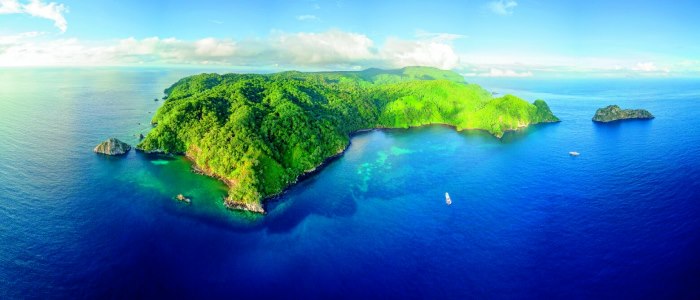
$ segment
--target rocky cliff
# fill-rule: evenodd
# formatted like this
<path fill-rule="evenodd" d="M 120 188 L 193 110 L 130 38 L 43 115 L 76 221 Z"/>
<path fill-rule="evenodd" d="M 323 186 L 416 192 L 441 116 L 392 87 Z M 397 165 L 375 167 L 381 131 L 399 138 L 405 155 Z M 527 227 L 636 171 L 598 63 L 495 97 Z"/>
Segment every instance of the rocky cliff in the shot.
<path fill-rule="evenodd" d="M 96 154 L 97 153 L 108 155 L 123 155 L 130 151 L 131 146 L 115 138 L 109 138 L 109 139 L 97 145 L 93 150 Z"/>
<path fill-rule="evenodd" d="M 630 119 L 653 119 L 654 117 L 651 113 L 646 110 L 642 109 L 622 109 L 616 105 L 611 105 L 604 108 L 601 108 L 597 110 L 592 120 L 596 122 L 610 122 L 619 120 Z"/>

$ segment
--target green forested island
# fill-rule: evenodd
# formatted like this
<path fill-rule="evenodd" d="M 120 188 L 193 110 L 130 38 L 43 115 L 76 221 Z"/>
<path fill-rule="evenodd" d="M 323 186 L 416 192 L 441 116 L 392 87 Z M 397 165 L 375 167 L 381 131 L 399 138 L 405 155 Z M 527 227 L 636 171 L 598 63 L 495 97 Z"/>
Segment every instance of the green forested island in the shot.
<path fill-rule="evenodd" d="M 396 70 L 369 69 L 364 71 L 302 73 L 293 71 L 270 74 L 202 74 L 183 78 L 165 90 L 166 100 L 152 120 L 155 127 L 136 148 L 148 152 L 185 154 L 202 173 L 221 179 L 229 186 L 229 194 L 225 201 L 226 207 L 264 213 L 262 201 L 281 192 L 304 174 L 313 171 L 327 159 L 342 153 L 349 143 L 350 134 L 363 129 L 386 128 L 405 128 L 430 124 L 445 124 L 453 126 L 458 130 L 483 129 L 500 138 L 506 131 L 538 123 L 558 121 L 544 101 L 538 100 L 531 104 L 511 94 L 496 98 L 478 85 L 466 83 L 462 76 L 454 72 L 424 67 L 410 67 Z"/>

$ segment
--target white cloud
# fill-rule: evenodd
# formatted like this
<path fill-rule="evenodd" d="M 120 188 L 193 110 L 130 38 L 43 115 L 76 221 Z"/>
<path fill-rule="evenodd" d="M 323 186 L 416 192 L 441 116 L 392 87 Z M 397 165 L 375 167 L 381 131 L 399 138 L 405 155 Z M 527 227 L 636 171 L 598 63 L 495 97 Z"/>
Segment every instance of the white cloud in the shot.
<path fill-rule="evenodd" d="M 512 0 L 496 0 L 498 1 L 493 1 L 488 3 L 487 6 L 493 13 L 500 15 L 511 15 L 518 4 L 516 1 Z"/>
<path fill-rule="evenodd" d="M 423 40 L 430 40 L 438 42 L 443 42 L 447 43 L 456 40 L 465 38 L 468 36 L 464 35 L 451 33 L 441 33 L 429 32 L 422 30 L 416 30 L 416 37 Z"/>
<path fill-rule="evenodd" d="M 74 39 L 61 39 L 50 41 L 34 39 L 31 35 L 6 37 L 0 38 L 0 66 L 75 65 L 118 65 L 141 64 L 160 65 L 209 64 L 241 66 L 316 69 L 354 69 L 372 67 L 400 67 L 416 65 L 431 66 L 447 69 L 458 67 L 460 58 L 449 43 L 443 42 L 439 39 L 421 38 L 410 40 L 391 38 L 386 40 L 382 45 L 378 45 L 366 35 L 338 30 L 331 30 L 318 33 L 296 33 L 274 32 L 266 38 L 235 41 L 236 40 L 208 38 L 192 41 L 154 37 L 142 39 L 129 38 L 125 39 L 99 42 L 84 42 Z"/>
<path fill-rule="evenodd" d="M 459 57 L 455 52 L 452 46 L 445 43 L 431 40 L 402 40 L 401 39 L 388 39 L 384 47 L 380 52 L 380 56 L 386 61 L 390 63 L 392 67 L 417 66 L 432 66 L 444 69 L 451 69 L 457 67 L 460 61 Z"/>
<path fill-rule="evenodd" d="M 54 26 L 58 27 L 64 33 L 67 29 L 67 22 L 63 15 L 64 13 L 68 11 L 66 7 L 62 4 L 58 4 L 54 2 L 48 3 L 43 3 L 39 0 L 31 0 L 28 4 L 24 5 L 24 11 L 31 16 L 43 18 L 54 21 Z"/>
<path fill-rule="evenodd" d="M 671 71 L 670 67 L 661 67 L 657 66 L 655 62 L 639 62 L 632 67 L 628 69 L 634 71 L 635 71 L 643 75 L 660 75 L 664 76 L 668 75 Z M 687 69 L 683 62 L 679 62 L 681 63 L 677 63 L 676 69 L 680 70 Z"/>
<path fill-rule="evenodd" d="M 14 44 L 23 40 L 32 38 L 40 36 L 45 34 L 45 32 L 32 31 L 30 32 L 25 32 L 12 35 L 3 35 L 5 36 L 0 35 L 0 45 Z"/>
<path fill-rule="evenodd" d="M 657 66 L 652 62 L 642 62 L 638 63 L 634 66 L 631 69 L 635 71 L 649 72 L 653 72 L 658 70 Z"/>
<path fill-rule="evenodd" d="M 516 55 L 501 53 L 473 53 L 460 53 L 460 66 L 455 69 L 470 77 L 479 76 L 510 76 L 508 70 L 512 70 L 515 74 L 524 75 L 540 76 L 597 77 L 636 77 L 643 76 L 647 77 L 686 76 L 700 76 L 700 60 L 695 63 L 691 60 L 685 60 L 657 58 L 653 61 L 649 61 L 651 55 L 639 56 L 630 55 L 622 57 L 568 56 L 544 53 L 531 55 L 524 53 Z M 492 68 L 500 71 L 491 71 Z"/>
<path fill-rule="evenodd" d="M 318 21 L 319 19 L 317 16 L 313 15 L 300 15 L 296 17 L 297 20 L 302 21 Z"/>
<path fill-rule="evenodd" d="M 369 38 L 366 35 L 335 30 L 332 30 L 320 33 L 297 33 L 291 34 L 281 33 L 275 38 L 268 42 L 267 47 L 277 53 L 277 58 L 281 63 L 290 62 L 301 65 L 355 64 L 359 62 L 363 62 L 373 60 L 376 56 L 374 52 L 374 42 Z"/>
<path fill-rule="evenodd" d="M 194 40 L 154 37 L 139 39 L 134 38 L 100 41 L 88 41 L 61 38 L 55 39 L 43 32 L 28 32 L 11 35 L 0 35 L 0 66 L 115 66 L 140 64 L 156 66 L 163 65 L 209 65 L 243 67 L 267 69 L 334 70 L 354 70 L 372 67 L 393 68 L 418 65 L 458 70 L 466 76 L 481 77 L 581 76 L 625 77 L 630 76 L 700 76 L 700 60 L 676 60 L 646 57 L 595 57 L 565 56 L 542 53 L 534 54 L 521 53 L 515 54 L 493 52 L 457 53 L 450 42 L 463 36 L 453 34 L 417 32 L 414 39 L 388 38 L 377 42 L 364 34 L 335 30 L 322 32 L 272 32 L 267 37 L 241 40 L 210 38 Z"/>
<path fill-rule="evenodd" d="M 236 51 L 235 42 L 229 41 L 223 41 L 212 38 L 206 38 L 197 41 L 194 43 L 195 47 L 194 51 L 196 55 L 204 57 L 226 57 L 234 55 Z"/>
<path fill-rule="evenodd" d="M 509 69 L 505 69 L 491 68 L 486 72 L 480 72 L 462 73 L 461 75 L 468 77 L 532 77 L 533 73 L 530 71 L 524 71 L 520 72 Z"/>
<path fill-rule="evenodd" d="M 193 42 L 180 40 L 173 38 L 167 38 L 163 39 L 156 37 L 138 39 L 131 38 L 119 40 L 116 45 L 91 47 L 90 49 L 99 57 L 98 64 L 122 64 L 141 63 L 164 64 L 202 64 L 212 61 L 225 61 L 229 58 L 237 54 L 238 49 L 236 43 L 230 40 L 222 40 L 211 38 L 201 39 Z"/>
<path fill-rule="evenodd" d="M 21 13 L 22 11 L 22 7 L 17 0 L 0 0 L 0 14 L 10 14 Z"/>
<path fill-rule="evenodd" d="M 67 31 L 67 22 L 63 14 L 69 11 L 65 5 L 56 3 L 55 2 L 45 3 L 40 0 L 31 0 L 27 3 L 21 3 L 17 0 L 0 0 L 0 14 L 27 14 L 31 16 L 51 20 L 57 28 L 63 32 Z"/>

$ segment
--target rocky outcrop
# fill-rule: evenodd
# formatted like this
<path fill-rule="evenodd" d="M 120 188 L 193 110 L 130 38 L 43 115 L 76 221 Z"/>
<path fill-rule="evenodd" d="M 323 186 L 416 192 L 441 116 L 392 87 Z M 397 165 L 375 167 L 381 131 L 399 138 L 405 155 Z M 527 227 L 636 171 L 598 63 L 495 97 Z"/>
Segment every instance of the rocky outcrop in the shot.
<path fill-rule="evenodd" d="M 97 145 L 93 150 L 96 154 L 97 153 L 108 155 L 123 155 L 127 153 L 131 150 L 131 146 L 115 138 L 109 138 L 109 139 Z"/>
<path fill-rule="evenodd" d="M 611 105 L 604 108 L 601 108 L 597 110 L 592 120 L 596 122 L 610 122 L 619 120 L 632 119 L 653 119 L 654 117 L 651 113 L 646 110 L 642 109 L 622 109 L 616 105 Z"/>
<path fill-rule="evenodd" d="M 178 194 L 175 198 L 177 200 L 188 204 L 191 203 L 191 199 L 187 197 L 182 194 Z"/>
<path fill-rule="evenodd" d="M 247 203 L 239 201 L 232 200 L 230 197 L 226 197 L 224 201 L 224 205 L 229 209 L 235 210 L 239 210 L 248 211 L 256 213 L 264 214 L 266 213 L 260 202 L 252 203 Z"/>

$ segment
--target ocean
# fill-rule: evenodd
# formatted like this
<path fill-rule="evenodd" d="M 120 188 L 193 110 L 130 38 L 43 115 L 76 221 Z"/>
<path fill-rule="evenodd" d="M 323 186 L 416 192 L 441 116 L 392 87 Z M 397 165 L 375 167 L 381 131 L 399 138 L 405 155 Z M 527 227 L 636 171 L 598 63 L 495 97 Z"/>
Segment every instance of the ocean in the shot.
<path fill-rule="evenodd" d="M 443 126 L 371 131 L 354 136 L 346 153 L 313 176 L 290 188 L 283 196 L 267 202 L 267 216 L 227 211 L 220 201 L 227 188 L 218 181 L 192 173 L 185 159 L 155 157 L 132 151 L 125 157 L 109 157 L 93 154 L 92 147 L 111 136 L 134 145 L 150 128 L 149 120 L 162 102 L 162 90 L 183 76 L 201 72 L 194 69 L 107 68 L 4 69 L 0 74 L 0 299 L 29 298 L 319 298 L 588 299 L 700 298 L 700 79 L 526 79 L 468 78 L 499 94 L 512 93 L 530 101 L 543 98 L 562 121 L 508 133 L 500 140 L 480 131 L 459 132 Z M 656 119 L 599 124 L 590 121 L 596 109 L 610 104 L 650 110 Z M 172 199 L 179 192 L 192 197 L 190 206 Z M 453 203 L 447 207 L 444 192 L 450 193 Z M 568 156 L 569 150 L 582 153 L 577 157 Z"/>

